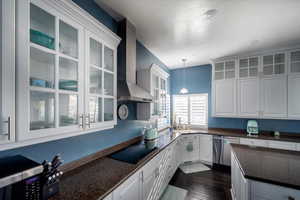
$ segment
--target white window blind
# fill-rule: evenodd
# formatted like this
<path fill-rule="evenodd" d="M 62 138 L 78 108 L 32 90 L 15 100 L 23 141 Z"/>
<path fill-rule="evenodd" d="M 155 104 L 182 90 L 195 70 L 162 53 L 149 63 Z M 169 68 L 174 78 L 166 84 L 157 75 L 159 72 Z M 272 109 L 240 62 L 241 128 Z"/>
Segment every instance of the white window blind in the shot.
<path fill-rule="evenodd" d="M 173 103 L 174 113 L 176 118 L 176 122 L 179 123 L 180 120 L 182 124 L 186 124 L 198 126 L 207 126 L 208 116 L 208 95 L 206 94 L 192 94 L 190 95 L 174 95 L 173 98 Z"/>

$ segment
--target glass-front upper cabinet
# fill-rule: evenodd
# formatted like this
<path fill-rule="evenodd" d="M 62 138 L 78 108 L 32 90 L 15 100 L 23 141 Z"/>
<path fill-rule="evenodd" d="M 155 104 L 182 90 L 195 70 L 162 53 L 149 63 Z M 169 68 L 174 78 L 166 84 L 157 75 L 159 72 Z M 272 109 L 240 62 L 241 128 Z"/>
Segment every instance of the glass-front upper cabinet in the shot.
<path fill-rule="evenodd" d="M 263 71 L 263 75 L 265 76 L 269 76 L 285 74 L 286 72 L 286 57 L 285 53 L 276 53 L 274 54 L 265 55 L 262 57 L 263 67 L 262 65 Z"/>
<path fill-rule="evenodd" d="M 15 138 L 15 130 L 14 126 L 15 122 L 15 14 L 15 0 L 6 1 L 8 0 L 0 0 L 0 25 L 0 63 L 0 80 L 1 84 L 0 91 L 0 144 L 2 144 L 14 142 Z"/>
<path fill-rule="evenodd" d="M 86 76 L 88 89 L 87 88 L 86 102 L 89 102 L 86 105 L 86 110 L 88 110 L 88 114 L 86 120 L 89 128 L 96 128 L 106 123 L 110 123 L 115 120 L 116 97 L 115 68 L 115 62 L 114 51 L 105 44 L 104 44 L 102 40 L 95 35 L 87 31 L 86 45 L 87 51 L 87 66 L 86 70 L 87 78 Z"/>
<path fill-rule="evenodd" d="M 159 82 L 159 77 L 157 75 L 153 74 L 152 75 L 152 88 L 153 102 L 152 111 L 152 115 L 157 115 L 161 114 L 159 112 L 159 97 L 160 93 Z"/>
<path fill-rule="evenodd" d="M 20 114 L 17 128 L 26 133 L 20 134 L 19 139 L 23 140 L 36 137 L 40 137 L 72 131 L 80 131 L 83 127 L 83 110 L 84 90 L 83 84 L 84 65 L 83 60 L 84 56 L 83 47 L 83 27 L 62 14 L 57 12 L 49 7 L 41 1 L 21 1 L 18 6 L 28 9 L 29 13 L 18 13 L 19 19 L 18 28 L 28 34 L 19 35 L 20 39 L 18 45 L 18 51 L 23 54 L 18 58 L 18 69 L 20 75 L 18 89 L 18 103 Z"/>
<path fill-rule="evenodd" d="M 258 77 L 259 67 L 259 57 L 251 57 L 247 58 L 243 58 L 239 59 L 239 77 L 240 79 L 247 78 L 251 78 Z"/>

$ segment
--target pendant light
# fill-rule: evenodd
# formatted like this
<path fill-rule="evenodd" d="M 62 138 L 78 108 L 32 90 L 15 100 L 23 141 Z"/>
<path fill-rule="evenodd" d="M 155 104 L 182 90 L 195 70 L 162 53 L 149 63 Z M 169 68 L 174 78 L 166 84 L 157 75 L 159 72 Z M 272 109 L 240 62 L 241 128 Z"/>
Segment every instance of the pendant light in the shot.
<path fill-rule="evenodd" d="M 186 63 L 187 59 L 183 58 L 185 59 L 182 59 L 183 65 L 184 63 L 184 67 L 183 82 L 183 88 L 181 88 L 180 93 L 181 94 L 187 94 L 189 92 L 187 88 L 185 88 L 186 84 Z"/>

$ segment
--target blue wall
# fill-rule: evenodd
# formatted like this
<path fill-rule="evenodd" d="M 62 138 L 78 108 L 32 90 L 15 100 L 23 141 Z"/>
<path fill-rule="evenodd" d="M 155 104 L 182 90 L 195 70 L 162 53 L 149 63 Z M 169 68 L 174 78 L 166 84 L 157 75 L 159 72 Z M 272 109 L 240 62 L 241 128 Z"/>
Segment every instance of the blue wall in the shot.
<path fill-rule="evenodd" d="M 186 85 L 185 85 L 191 94 L 194 93 L 208 93 L 209 101 L 208 99 L 209 105 L 209 111 L 208 126 L 211 128 L 226 128 L 245 129 L 248 119 L 226 118 L 217 118 L 211 117 L 211 77 L 212 69 L 211 65 L 203 65 L 201 66 L 190 67 L 186 69 Z M 286 132 L 293 132 L 300 133 L 300 122 L 295 120 L 264 120 L 260 119 L 262 120 L 258 120 L 259 126 L 261 130 L 265 130 L 272 131 L 276 130 Z M 183 82 L 183 69 L 176 69 L 171 71 L 171 94 L 179 94 L 180 89 L 182 88 Z"/>
<path fill-rule="evenodd" d="M 94 0 L 71 0 L 74 2 L 79 6 L 85 10 L 95 18 L 99 21 L 106 26 L 115 33 L 117 33 L 118 23 L 107 13 L 100 7 L 96 4 Z"/>
<path fill-rule="evenodd" d="M 136 120 L 136 103 L 122 102 L 128 105 L 130 113 L 128 120 L 118 122 L 117 126 L 113 129 L 83 135 L 49 142 L 0 152 L 0 157 L 20 154 L 39 162 L 43 161 L 45 159 L 49 160 L 56 154 L 60 152 L 66 164 L 67 163 L 76 160 L 101 150 L 118 144 L 140 135 L 141 133 L 141 129 L 145 126 L 145 122 Z M 106 13 L 91 0 L 72 0 L 83 8 L 113 31 L 117 33 L 117 23 Z M 139 42 L 137 42 L 137 63 L 146 67 L 150 67 L 152 63 L 155 63 L 167 71 L 169 70 L 166 65 L 161 62 L 161 61 Z"/>

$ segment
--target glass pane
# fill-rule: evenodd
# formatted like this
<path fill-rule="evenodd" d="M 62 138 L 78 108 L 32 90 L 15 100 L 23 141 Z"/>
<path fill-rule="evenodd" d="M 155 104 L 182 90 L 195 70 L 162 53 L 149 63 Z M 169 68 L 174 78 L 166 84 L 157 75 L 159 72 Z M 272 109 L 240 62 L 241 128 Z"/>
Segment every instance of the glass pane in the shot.
<path fill-rule="evenodd" d="M 244 69 L 240 69 L 240 76 L 241 78 L 248 77 L 248 68 Z"/>
<path fill-rule="evenodd" d="M 157 101 L 158 101 L 159 97 L 159 91 L 160 90 L 156 89 L 154 91 L 154 100 Z"/>
<path fill-rule="evenodd" d="M 59 89 L 75 91 L 78 91 L 78 63 L 74 61 L 64 58 L 60 57 L 59 60 L 59 78 L 60 76 L 59 85 Z"/>
<path fill-rule="evenodd" d="M 114 71 L 114 61 L 113 50 L 107 47 L 105 47 L 104 50 L 104 63 L 105 69 L 109 70 L 110 71 Z"/>
<path fill-rule="evenodd" d="M 161 79 L 161 88 L 162 90 L 166 90 L 166 81 L 163 79 Z"/>
<path fill-rule="evenodd" d="M 275 64 L 274 73 L 277 74 L 283 74 L 285 70 L 284 69 L 285 65 L 283 64 L 277 64 L 276 66 Z"/>
<path fill-rule="evenodd" d="M 235 68 L 235 62 L 233 61 L 227 61 L 225 64 L 225 69 L 228 70 L 234 70 Z"/>
<path fill-rule="evenodd" d="M 258 68 L 250 68 L 249 71 L 249 76 L 252 77 L 256 77 L 258 74 Z"/>
<path fill-rule="evenodd" d="M 215 72 L 215 80 L 220 80 L 224 79 L 224 72 Z"/>
<path fill-rule="evenodd" d="M 110 73 L 105 72 L 104 75 L 104 94 L 107 95 L 113 96 L 114 94 L 114 84 L 113 75 Z"/>
<path fill-rule="evenodd" d="M 226 71 L 225 74 L 225 79 L 230 79 L 235 77 L 235 72 L 233 71 Z"/>
<path fill-rule="evenodd" d="M 265 65 L 269 65 L 273 64 L 273 55 L 268 55 L 270 56 L 263 56 L 263 64 Z"/>
<path fill-rule="evenodd" d="M 91 38 L 90 41 L 90 63 L 93 65 L 97 66 L 101 68 L 102 66 L 102 44 Z"/>
<path fill-rule="evenodd" d="M 153 110 L 152 115 L 158 115 L 159 114 L 158 111 L 159 104 L 157 103 L 153 103 Z"/>
<path fill-rule="evenodd" d="M 35 130 L 42 129 L 51 128 L 55 127 L 55 108 L 54 110 L 55 104 L 55 97 L 54 93 L 41 92 L 35 91 L 31 91 L 30 94 L 30 130 Z"/>
<path fill-rule="evenodd" d="M 59 126 L 65 126 L 74 125 L 78 123 L 78 118 L 77 120 L 78 112 L 78 99 L 77 95 L 61 94 L 59 96 Z"/>
<path fill-rule="evenodd" d="M 275 63 L 284 63 L 285 61 L 285 54 L 276 54 L 275 57 Z"/>
<path fill-rule="evenodd" d="M 254 66 L 258 66 L 259 64 L 259 62 L 258 57 L 253 57 L 255 58 L 250 58 L 249 61 L 249 65 L 250 67 Z"/>
<path fill-rule="evenodd" d="M 102 120 L 102 98 L 96 97 L 90 97 L 89 102 L 89 111 L 91 123 L 95 123 L 103 121 Z"/>
<path fill-rule="evenodd" d="M 30 4 L 30 41 L 34 43 L 45 47 L 51 49 L 55 49 L 55 17 L 47 13 L 47 12 L 32 4 Z"/>
<path fill-rule="evenodd" d="M 108 98 L 104 99 L 104 121 L 110 121 L 114 119 L 113 115 L 114 115 L 113 113 L 114 103 L 113 99 L 106 99 Z"/>
<path fill-rule="evenodd" d="M 291 72 L 294 73 L 299 73 L 300 71 L 300 62 L 296 62 L 298 63 L 292 63 L 291 66 Z"/>
<path fill-rule="evenodd" d="M 293 62 L 300 61 L 300 51 L 295 51 L 297 52 L 292 52 L 291 55 L 291 61 Z"/>
<path fill-rule="evenodd" d="M 159 88 L 159 80 L 158 76 L 153 75 L 152 77 L 153 87 L 155 88 Z"/>
<path fill-rule="evenodd" d="M 90 93 L 102 94 L 102 71 L 99 69 L 92 67 L 90 67 Z"/>
<path fill-rule="evenodd" d="M 224 63 L 223 62 L 221 63 L 216 63 L 215 66 L 215 71 L 223 71 L 224 69 Z"/>
<path fill-rule="evenodd" d="M 268 65 L 270 66 L 264 66 L 263 69 L 263 74 L 266 75 L 272 75 L 273 73 L 273 65 Z"/>
<path fill-rule="evenodd" d="M 55 71 L 55 57 L 53 54 L 49 54 L 31 47 L 30 50 L 30 84 L 31 86 L 35 86 L 49 88 L 54 88 L 54 84 L 55 80 L 54 81 Z"/>
<path fill-rule="evenodd" d="M 248 59 L 241 59 L 239 63 L 240 64 L 240 68 L 247 68 L 248 66 Z"/>
<path fill-rule="evenodd" d="M 68 55 L 72 57 L 77 58 L 78 56 L 78 33 L 77 29 L 76 29 L 71 26 L 67 24 L 62 21 L 60 21 L 59 34 L 59 40 L 60 38 L 59 45 L 59 49 L 61 53 Z"/>

